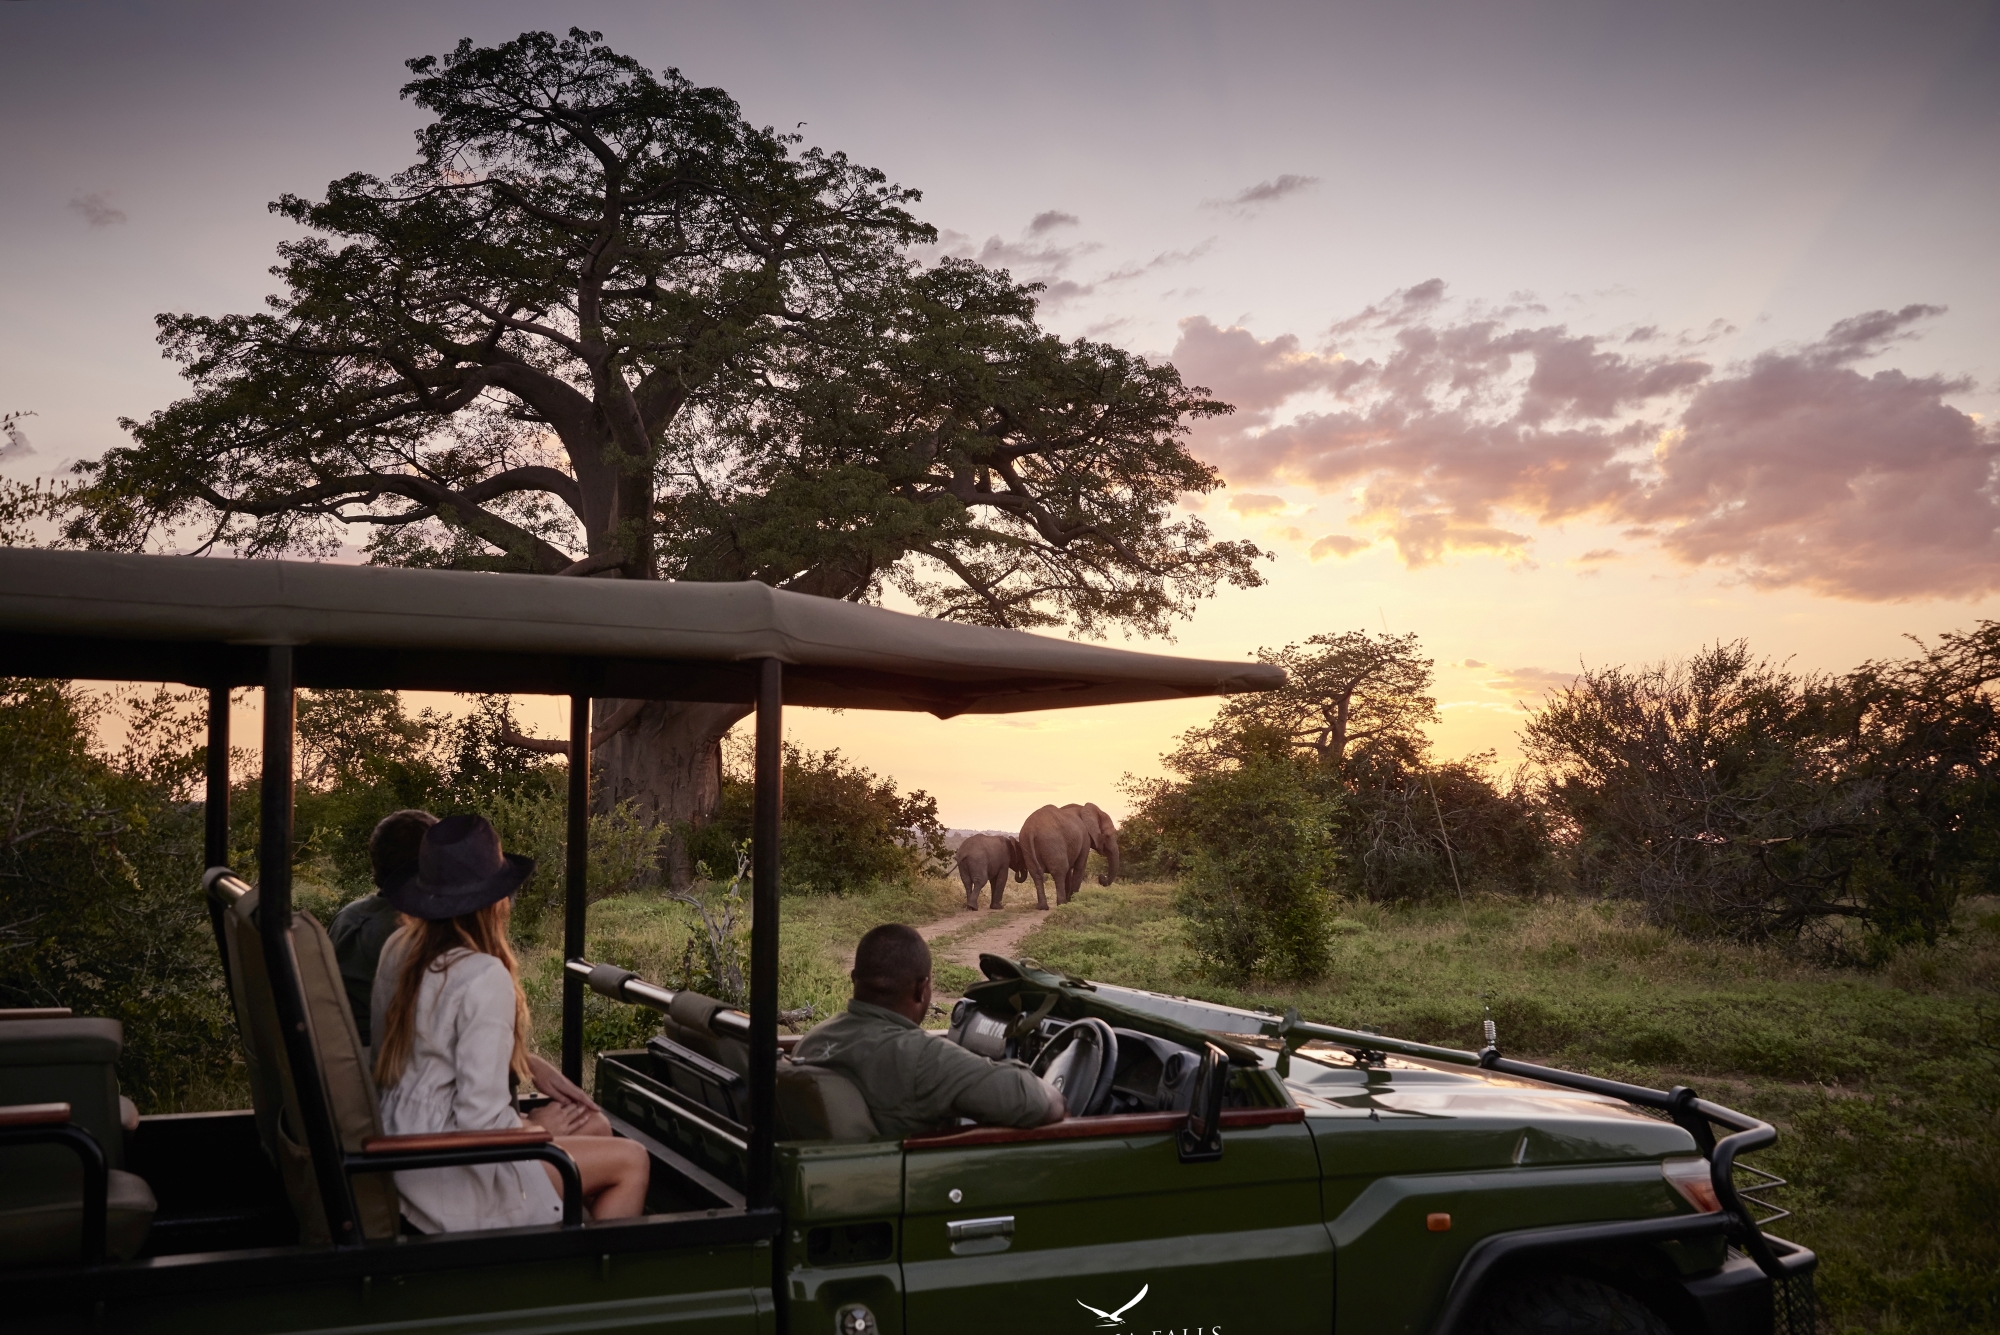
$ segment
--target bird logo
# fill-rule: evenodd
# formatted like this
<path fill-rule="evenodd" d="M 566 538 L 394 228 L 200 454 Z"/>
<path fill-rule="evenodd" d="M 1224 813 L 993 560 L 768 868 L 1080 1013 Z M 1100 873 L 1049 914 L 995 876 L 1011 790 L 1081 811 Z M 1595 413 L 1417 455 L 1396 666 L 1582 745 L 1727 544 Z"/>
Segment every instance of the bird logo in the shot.
<path fill-rule="evenodd" d="M 1123 1315 L 1145 1298 L 1151 1287 L 1147 1284 L 1128 1302 L 1113 1312 L 1107 1312 L 1078 1300 L 1079 1304 L 1101 1319 L 1099 1323 L 1101 1327 L 1108 1328 L 1115 1327 L 1121 1324 Z"/>

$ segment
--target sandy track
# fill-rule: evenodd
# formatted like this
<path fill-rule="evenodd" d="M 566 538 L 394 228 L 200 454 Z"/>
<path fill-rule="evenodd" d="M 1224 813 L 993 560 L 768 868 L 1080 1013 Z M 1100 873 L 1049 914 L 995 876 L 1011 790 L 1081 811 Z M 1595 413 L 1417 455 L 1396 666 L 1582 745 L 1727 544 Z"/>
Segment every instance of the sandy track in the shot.
<path fill-rule="evenodd" d="M 1012 957 L 1017 955 L 1020 942 L 1037 927 L 1048 921 L 1048 914 L 1037 909 L 1030 886 L 1025 905 L 1011 903 L 997 911 L 984 908 L 974 911 L 961 910 L 918 929 L 927 941 L 940 943 L 933 956 L 964 966 L 976 968 L 979 954 L 988 953 Z"/>
<path fill-rule="evenodd" d="M 926 941 L 934 943 L 934 958 L 976 969 L 979 955 L 985 953 L 1014 957 L 1022 940 L 1049 917 L 1036 908 L 1031 886 L 1026 887 L 1025 905 L 1019 902 L 1010 885 L 1009 902 L 998 912 L 983 907 L 975 912 L 958 909 L 944 917 L 915 928 Z M 841 967 L 844 974 L 853 968 L 852 950 L 846 954 Z"/>

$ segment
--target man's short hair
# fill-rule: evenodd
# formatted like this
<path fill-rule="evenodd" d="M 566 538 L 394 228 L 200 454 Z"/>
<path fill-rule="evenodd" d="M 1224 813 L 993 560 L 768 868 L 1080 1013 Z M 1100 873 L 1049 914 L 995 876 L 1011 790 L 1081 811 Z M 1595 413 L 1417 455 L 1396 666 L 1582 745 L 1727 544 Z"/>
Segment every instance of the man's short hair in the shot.
<path fill-rule="evenodd" d="M 413 870 L 417 866 L 419 850 L 424 834 L 439 819 L 426 811 L 406 809 L 394 812 L 377 823 L 370 835 L 368 849 L 372 879 L 379 889 L 384 887 L 389 876 Z"/>
<path fill-rule="evenodd" d="M 921 981 L 932 974 L 932 961 L 928 945 L 917 931 L 903 924 L 883 924 L 872 929 L 862 937 L 857 947 L 852 977 L 857 996 L 907 997 Z"/>

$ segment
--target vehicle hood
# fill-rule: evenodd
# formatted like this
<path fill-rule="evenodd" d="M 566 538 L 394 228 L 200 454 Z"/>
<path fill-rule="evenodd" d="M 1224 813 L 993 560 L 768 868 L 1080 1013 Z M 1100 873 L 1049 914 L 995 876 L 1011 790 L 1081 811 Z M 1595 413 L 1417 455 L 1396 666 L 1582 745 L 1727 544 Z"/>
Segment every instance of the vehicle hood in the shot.
<path fill-rule="evenodd" d="M 1393 1058 L 1379 1065 L 1356 1067 L 1345 1055 L 1308 1051 L 1295 1052 L 1283 1084 L 1304 1108 L 1317 1138 L 1366 1135 L 1377 1171 L 1452 1171 L 1471 1168 L 1615 1162 L 1696 1153 L 1693 1139 L 1684 1129 L 1614 1099 L 1480 1071 L 1445 1069 Z"/>

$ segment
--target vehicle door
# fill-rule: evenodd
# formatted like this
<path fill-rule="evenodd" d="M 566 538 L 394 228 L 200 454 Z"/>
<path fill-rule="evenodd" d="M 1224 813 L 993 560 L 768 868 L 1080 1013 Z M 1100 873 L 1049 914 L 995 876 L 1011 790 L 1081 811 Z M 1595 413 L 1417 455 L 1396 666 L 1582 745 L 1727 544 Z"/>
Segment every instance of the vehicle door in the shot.
<path fill-rule="evenodd" d="M 1183 1117 L 1155 1113 L 1080 1119 L 1023 1132 L 991 1128 L 906 1142 L 903 1258 L 906 1328 L 912 1335 L 956 1335 L 984 1331 L 1075 1331 L 1276 1332 L 1332 1329 L 1333 1261 L 1331 1238 L 1320 1219 L 1317 1157 L 1299 1108 L 1233 1110 L 1223 1116 L 1224 1152 L 1218 1161 L 1182 1162 L 1175 1135 Z"/>

